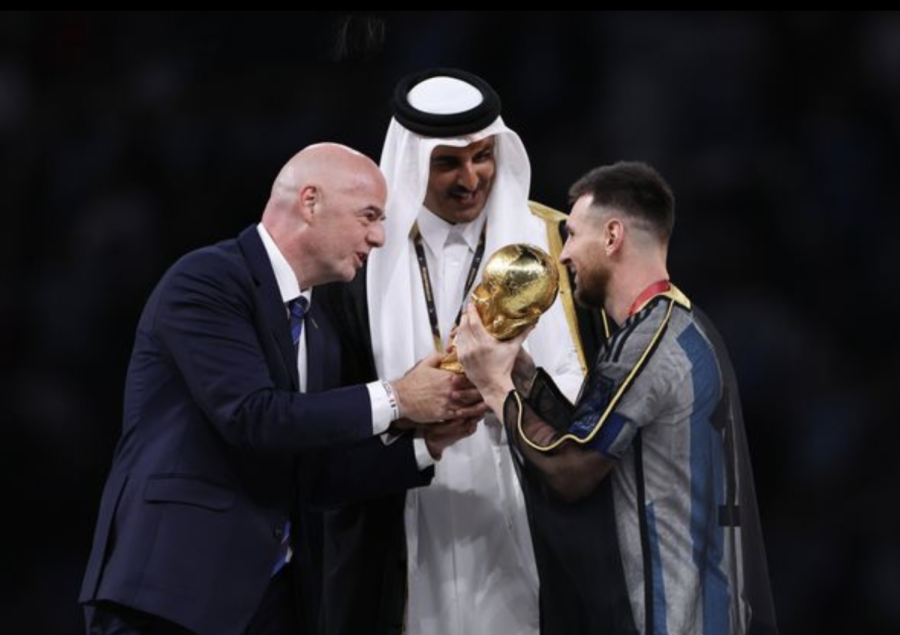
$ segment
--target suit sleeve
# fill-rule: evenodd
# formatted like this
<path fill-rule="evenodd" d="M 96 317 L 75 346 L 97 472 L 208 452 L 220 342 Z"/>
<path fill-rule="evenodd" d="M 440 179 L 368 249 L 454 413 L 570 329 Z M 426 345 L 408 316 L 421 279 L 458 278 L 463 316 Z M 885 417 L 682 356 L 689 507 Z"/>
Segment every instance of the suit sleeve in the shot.
<path fill-rule="evenodd" d="M 153 330 L 172 359 L 196 404 L 229 444 L 245 450 L 265 452 L 294 452 L 359 441 L 372 435 L 371 409 L 366 388 L 361 385 L 313 394 L 303 394 L 276 387 L 263 347 L 263 338 L 274 338 L 272 331 L 255 313 L 252 283 L 247 275 L 227 259 L 195 254 L 174 267 L 161 289 Z"/>
<path fill-rule="evenodd" d="M 412 435 L 404 435 L 391 444 L 385 445 L 380 438 L 374 437 L 345 447 L 324 452 L 311 453 L 300 462 L 300 479 L 301 494 L 313 508 L 326 509 L 362 502 L 386 495 L 403 492 L 412 488 L 428 485 L 435 474 L 433 466 L 421 471 L 416 462 L 412 446 Z"/>

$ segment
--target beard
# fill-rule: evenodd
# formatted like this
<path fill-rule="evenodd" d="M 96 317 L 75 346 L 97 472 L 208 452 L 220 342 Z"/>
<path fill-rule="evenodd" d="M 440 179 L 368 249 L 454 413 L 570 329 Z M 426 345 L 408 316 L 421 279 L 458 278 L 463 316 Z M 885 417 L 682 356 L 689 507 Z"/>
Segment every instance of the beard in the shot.
<path fill-rule="evenodd" d="M 610 276 L 609 271 L 604 268 L 598 268 L 590 272 L 586 271 L 579 274 L 575 283 L 574 296 L 577 303 L 584 307 L 596 309 L 603 309 L 607 294 L 607 288 Z"/>

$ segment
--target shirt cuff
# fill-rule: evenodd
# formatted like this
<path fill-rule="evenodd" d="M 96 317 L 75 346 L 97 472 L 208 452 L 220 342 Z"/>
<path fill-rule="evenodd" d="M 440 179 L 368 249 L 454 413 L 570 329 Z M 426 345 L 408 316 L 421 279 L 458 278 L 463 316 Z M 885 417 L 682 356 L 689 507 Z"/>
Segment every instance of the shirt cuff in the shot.
<path fill-rule="evenodd" d="M 423 437 L 416 435 L 413 441 L 413 446 L 417 465 L 420 471 L 425 469 L 435 464 L 435 461 L 428 450 L 427 445 Z"/>
<path fill-rule="evenodd" d="M 380 435 L 387 430 L 393 420 L 399 418 L 399 410 L 392 389 L 390 391 L 385 382 L 379 381 L 374 381 L 366 385 L 370 398 L 372 413 L 373 435 Z"/>

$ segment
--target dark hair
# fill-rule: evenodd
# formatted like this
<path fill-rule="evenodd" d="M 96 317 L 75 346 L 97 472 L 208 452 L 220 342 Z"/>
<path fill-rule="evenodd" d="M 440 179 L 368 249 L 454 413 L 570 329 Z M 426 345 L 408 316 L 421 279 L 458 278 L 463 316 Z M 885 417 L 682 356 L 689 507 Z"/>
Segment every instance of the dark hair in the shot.
<path fill-rule="evenodd" d="M 569 189 L 570 202 L 574 202 L 586 194 L 593 197 L 592 207 L 605 206 L 616 208 L 631 217 L 643 222 L 664 242 L 668 242 L 673 230 L 675 218 L 674 211 L 674 196 L 668 183 L 650 166 L 641 162 L 622 162 L 593 169 L 576 181 Z"/>

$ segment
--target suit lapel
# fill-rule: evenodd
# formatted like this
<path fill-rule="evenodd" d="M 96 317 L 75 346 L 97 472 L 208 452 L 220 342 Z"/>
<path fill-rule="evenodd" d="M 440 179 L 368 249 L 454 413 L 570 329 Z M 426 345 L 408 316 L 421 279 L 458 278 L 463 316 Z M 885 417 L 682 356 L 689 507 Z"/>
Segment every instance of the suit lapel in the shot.
<path fill-rule="evenodd" d="M 268 324 L 284 364 L 291 380 L 291 388 L 295 391 L 299 389 L 299 381 L 296 355 L 290 335 L 289 321 L 274 274 L 255 224 L 243 231 L 238 238 L 248 266 L 258 286 L 261 310 L 264 322 Z"/>

